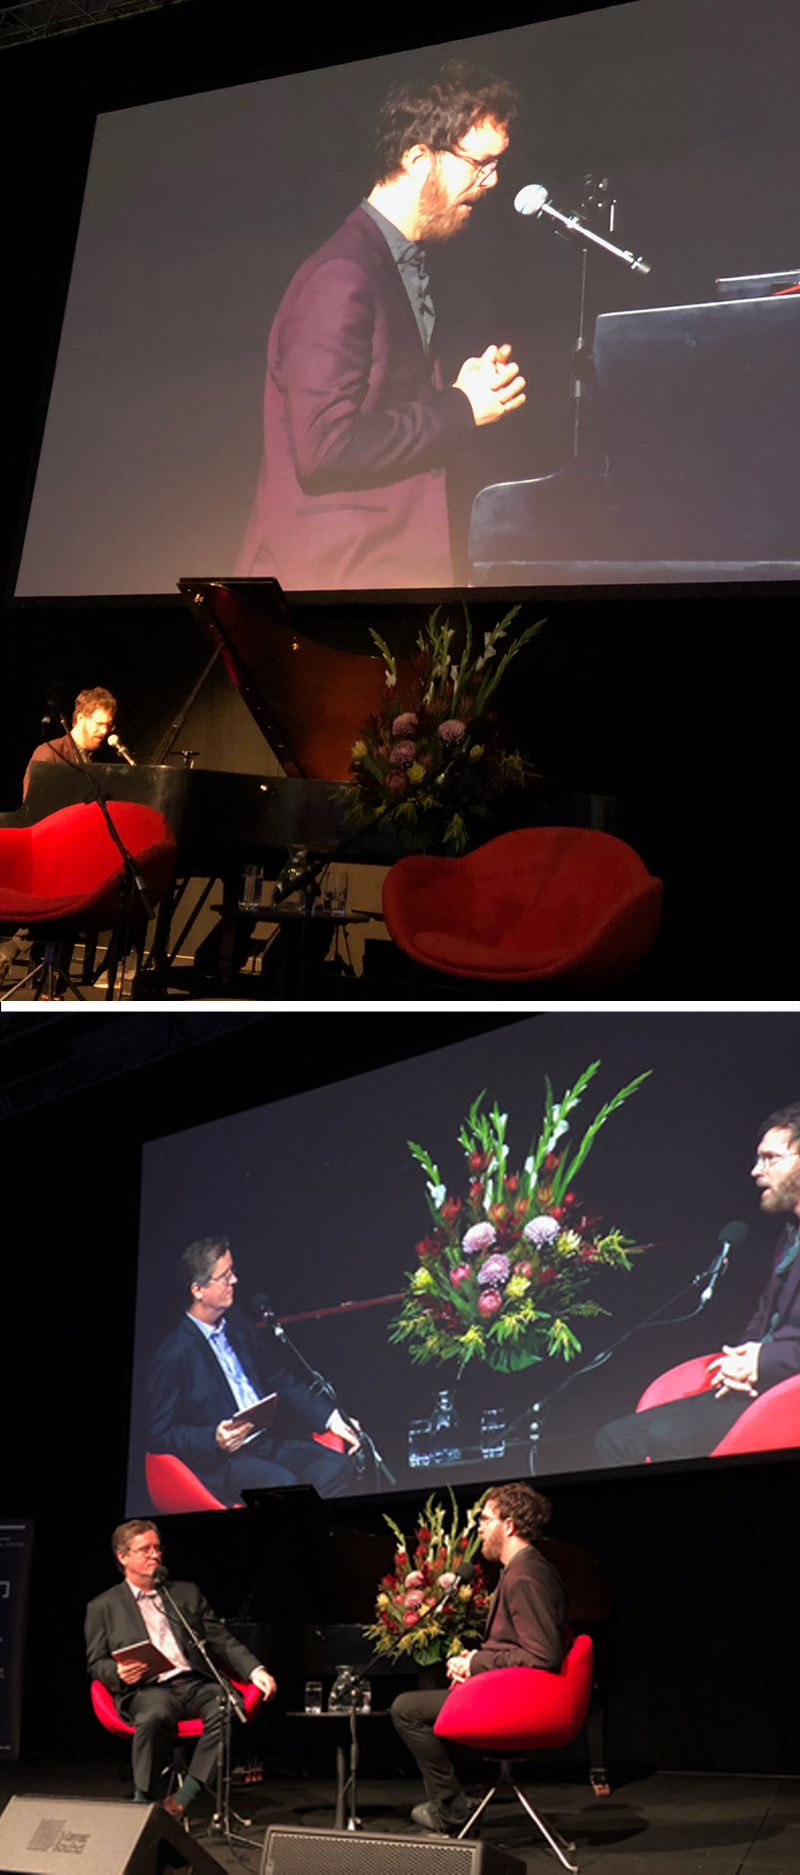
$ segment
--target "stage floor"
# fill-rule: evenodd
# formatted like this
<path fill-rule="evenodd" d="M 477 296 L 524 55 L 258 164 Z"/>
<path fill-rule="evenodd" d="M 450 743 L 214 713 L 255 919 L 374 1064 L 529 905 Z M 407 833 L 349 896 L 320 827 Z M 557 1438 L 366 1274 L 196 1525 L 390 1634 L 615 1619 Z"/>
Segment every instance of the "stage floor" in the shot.
<path fill-rule="evenodd" d="M 798 1875 L 800 1867 L 800 1778 L 645 1774 L 620 1778 L 608 1799 L 596 1798 L 588 1785 L 578 1782 L 524 1782 L 533 1804 L 575 1843 L 580 1871 L 597 1871 L 597 1875 Z M 230 1846 L 204 1837 L 204 1846 L 223 1870 L 258 1875 L 265 1830 L 274 1825 L 330 1830 L 333 1826 L 334 1781 L 270 1779 L 236 1793 L 236 1807 L 250 1822 L 251 1847 Z M 12 1795 L 41 1794 L 120 1801 L 127 1794 L 109 1761 L 41 1759 L 0 1769 L 0 1809 Z M 421 1787 L 410 1780 L 365 1778 L 359 1783 L 359 1812 L 364 1831 L 425 1840 L 410 1822 L 409 1806 L 422 1798 Z M 544 1875 L 560 1866 L 547 1847 L 533 1843 L 534 1827 L 515 1804 L 494 1804 L 480 1828 L 480 1840 L 516 1854 L 531 1875 Z M 192 1833 L 200 1831 L 211 1809 L 203 1798 L 192 1809 Z M 472 1784 L 469 1794 L 477 1796 L 480 1786 Z"/>

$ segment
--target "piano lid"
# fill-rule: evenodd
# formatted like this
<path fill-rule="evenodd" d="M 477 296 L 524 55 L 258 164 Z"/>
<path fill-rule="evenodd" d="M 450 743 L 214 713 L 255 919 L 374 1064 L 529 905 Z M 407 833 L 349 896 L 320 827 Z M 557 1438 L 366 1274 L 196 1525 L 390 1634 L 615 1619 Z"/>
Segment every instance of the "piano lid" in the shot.
<path fill-rule="evenodd" d="M 221 648 L 226 671 L 288 775 L 336 782 L 347 778 L 351 747 L 365 719 L 379 710 L 386 696 L 384 661 L 369 632 L 373 623 L 398 657 L 401 684 L 411 658 L 421 619 L 419 603 L 404 607 L 366 606 L 357 613 L 343 601 L 341 608 L 304 606 L 294 617 L 276 579 L 244 580 L 180 579 L 179 587 L 210 641 Z"/>

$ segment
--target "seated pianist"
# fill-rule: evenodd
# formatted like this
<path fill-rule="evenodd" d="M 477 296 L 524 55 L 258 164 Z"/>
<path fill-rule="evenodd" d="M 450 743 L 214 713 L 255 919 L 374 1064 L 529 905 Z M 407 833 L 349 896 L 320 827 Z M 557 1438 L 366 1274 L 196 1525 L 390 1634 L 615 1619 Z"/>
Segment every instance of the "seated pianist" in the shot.
<path fill-rule="evenodd" d="M 71 733 L 41 743 L 34 749 L 25 772 L 23 784 L 23 800 L 27 794 L 30 781 L 31 767 L 34 762 L 65 763 L 74 767 L 79 765 L 73 742 L 87 760 L 91 759 L 113 729 L 117 706 L 116 699 L 107 689 L 96 687 L 81 691 L 75 700 Z"/>

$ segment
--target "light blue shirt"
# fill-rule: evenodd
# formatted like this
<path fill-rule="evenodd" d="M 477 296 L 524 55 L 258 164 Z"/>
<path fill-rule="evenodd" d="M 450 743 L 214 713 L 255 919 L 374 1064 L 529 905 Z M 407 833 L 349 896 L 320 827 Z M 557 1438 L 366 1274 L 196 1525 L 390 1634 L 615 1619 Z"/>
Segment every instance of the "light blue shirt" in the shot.
<path fill-rule="evenodd" d="M 206 1338 L 231 1388 L 239 1410 L 252 1406 L 262 1397 L 253 1387 L 225 1333 L 225 1318 L 215 1325 L 205 1323 L 189 1313 L 188 1317 Z"/>

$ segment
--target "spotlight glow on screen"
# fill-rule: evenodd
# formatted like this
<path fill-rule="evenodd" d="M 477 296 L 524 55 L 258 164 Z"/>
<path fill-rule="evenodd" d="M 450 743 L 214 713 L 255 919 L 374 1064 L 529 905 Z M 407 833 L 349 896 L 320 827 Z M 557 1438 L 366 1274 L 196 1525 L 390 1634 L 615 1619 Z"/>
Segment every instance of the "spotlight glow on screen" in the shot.
<path fill-rule="evenodd" d="M 181 1461 L 222 1504 L 235 1502 L 243 1481 L 216 1436 L 238 1407 L 203 1327 L 184 1313 L 200 1299 L 207 1331 L 222 1315 L 238 1360 L 257 1395 L 279 1394 L 272 1426 L 243 1451 L 248 1463 L 265 1458 L 297 1477 L 286 1441 L 299 1441 L 303 1464 L 326 1450 L 311 1438 L 338 1409 L 368 1434 L 361 1463 L 333 1466 L 321 1495 L 565 1472 L 643 1461 L 602 1429 L 632 1417 L 646 1389 L 674 1366 L 758 1341 L 760 1368 L 751 1391 L 729 1390 L 717 1404 L 700 1374 L 713 1419 L 696 1434 L 696 1452 L 653 1451 L 653 1458 L 711 1455 L 733 1428 L 742 1450 L 800 1444 L 800 1265 L 790 1263 L 777 1278 L 772 1265 L 790 1249 L 800 1203 L 799 1157 L 789 1137 L 770 1138 L 764 1161 L 753 1162 L 766 1118 L 796 1094 L 796 1019 L 783 1015 L 541 1015 L 449 1047 L 176 1134 L 145 1147 L 127 1513 L 171 1507 L 145 1484 L 145 1452 Z M 235 1264 L 236 1284 L 185 1286 L 182 1249 L 205 1238 L 212 1243 L 209 1269 Z"/>

